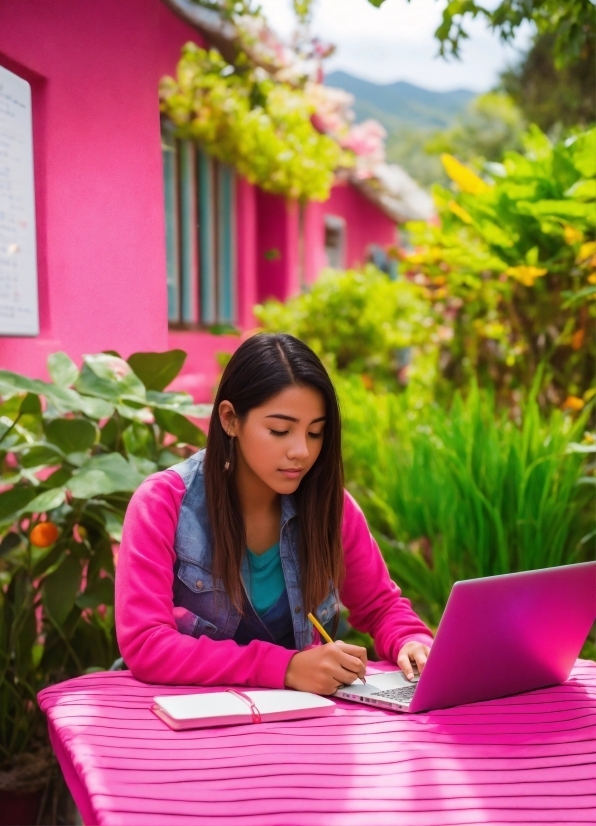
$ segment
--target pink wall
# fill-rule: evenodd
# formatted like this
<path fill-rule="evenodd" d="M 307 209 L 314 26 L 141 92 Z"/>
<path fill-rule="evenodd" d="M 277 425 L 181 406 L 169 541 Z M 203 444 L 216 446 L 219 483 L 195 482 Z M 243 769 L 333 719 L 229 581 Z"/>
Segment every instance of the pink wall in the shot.
<path fill-rule="evenodd" d="M 280 196 L 271 194 L 257 188 L 256 193 L 257 217 L 257 225 L 256 264 L 259 302 L 271 298 L 284 299 L 300 291 L 300 281 L 298 261 L 298 204 L 287 200 Z"/>
<path fill-rule="evenodd" d="M 0 367 L 45 378 L 47 354 L 63 348 L 78 362 L 82 354 L 113 348 L 126 356 L 135 351 L 180 347 L 188 352 L 188 360 L 175 386 L 191 391 L 197 400 L 208 401 L 220 370 L 215 353 L 236 349 L 239 337 L 168 330 L 162 171 L 157 85 L 161 75 L 174 73 L 182 45 L 189 40 L 201 42 L 197 32 L 174 16 L 160 0 L 102 0 L 101 4 L 71 0 L 0 0 L 0 64 L 32 83 L 41 334 L 37 338 L 0 337 Z M 300 291 L 298 204 L 264 193 L 241 179 L 237 188 L 238 249 L 238 321 L 244 332 L 254 328 L 253 304 L 272 296 L 284 299 Z M 347 222 L 347 265 L 363 260 L 368 243 L 389 244 L 395 241 L 394 225 L 352 187 L 335 186 L 328 204 L 309 204 L 304 217 L 304 279 L 311 284 L 325 264 L 324 213 L 340 214 Z M 279 259 L 264 255 L 277 248 Z"/>
<path fill-rule="evenodd" d="M 365 262 L 367 248 L 371 243 L 384 247 L 395 244 L 397 240 L 396 224 L 367 199 L 356 189 L 348 183 L 340 183 L 333 188 L 330 199 L 322 205 L 322 213 L 336 215 L 344 218 L 346 222 L 346 255 L 345 264 L 347 268 Z"/>
<path fill-rule="evenodd" d="M 173 72 L 182 43 L 197 35 L 172 15 L 159 0 L 103 0 L 99 3 L 64 0 L 14 0 L 0 4 L 0 64 L 33 82 L 41 336 L 33 338 L 0 337 L 0 366 L 43 377 L 48 353 L 63 348 L 77 360 L 84 353 L 114 348 L 124 355 L 136 350 L 162 350 L 168 347 L 163 198 L 157 82 L 164 72 Z"/>

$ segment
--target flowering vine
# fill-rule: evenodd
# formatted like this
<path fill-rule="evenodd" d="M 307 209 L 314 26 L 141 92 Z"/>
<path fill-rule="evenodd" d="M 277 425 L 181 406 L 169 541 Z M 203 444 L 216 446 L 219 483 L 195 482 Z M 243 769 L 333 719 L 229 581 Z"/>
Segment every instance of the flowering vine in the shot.
<path fill-rule="evenodd" d="M 336 168 L 354 166 L 354 155 L 344 149 L 333 137 L 321 133 L 311 121 L 316 109 L 311 98 L 304 90 L 274 79 L 262 70 L 240 59 L 235 65 L 227 63 L 217 51 L 203 49 L 189 42 L 183 49 L 176 78 L 164 77 L 160 84 L 160 110 L 176 125 L 178 137 L 199 141 L 206 151 L 224 163 L 234 166 L 243 177 L 267 191 L 292 198 L 323 201 L 328 199 Z"/>

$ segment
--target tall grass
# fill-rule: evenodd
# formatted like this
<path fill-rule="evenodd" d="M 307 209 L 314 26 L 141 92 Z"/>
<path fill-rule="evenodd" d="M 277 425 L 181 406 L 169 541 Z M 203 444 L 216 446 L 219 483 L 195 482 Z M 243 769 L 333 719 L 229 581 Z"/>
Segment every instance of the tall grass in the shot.
<path fill-rule="evenodd" d="M 431 626 L 438 623 L 454 581 L 576 562 L 593 555 L 594 523 L 594 467 L 588 463 L 596 445 L 582 442 L 588 413 L 575 420 L 557 410 L 547 416 L 541 413 L 533 395 L 526 401 L 520 426 L 497 413 L 492 396 L 474 388 L 465 399 L 457 395 L 449 411 L 432 404 L 420 410 L 408 409 L 407 396 L 375 396 L 367 392 L 356 379 L 339 383 L 344 419 L 344 454 L 348 486 L 364 509 L 394 578 L 414 601 Z"/>

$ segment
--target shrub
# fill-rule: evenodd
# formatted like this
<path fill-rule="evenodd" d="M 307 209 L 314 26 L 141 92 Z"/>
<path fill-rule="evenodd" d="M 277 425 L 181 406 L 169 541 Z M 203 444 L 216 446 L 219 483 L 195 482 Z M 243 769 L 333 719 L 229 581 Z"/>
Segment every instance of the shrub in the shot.
<path fill-rule="evenodd" d="M 397 389 L 400 385 L 400 373 L 407 361 L 406 349 L 414 347 L 417 355 L 408 378 L 416 384 L 431 385 L 435 370 L 434 322 L 424 288 L 405 280 L 393 281 L 371 264 L 360 270 L 325 271 L 308 292 L 288 300 L 285 304 L 272 300 L 255 308 L 255 314 L 267 331 L 291 333 L 305 342 L 315 351 L 333 373 L 361 375 L 369 386 Z"/>
<path fill-rule="evenodd" d="M 48 364 L 51 383 L 0 370 L 0 532 L 3 536 L 0 546 L 0 758 L 7 759 L 33 747 L 41 729 L 35 696 L 43 686 L 87 671 L 108 668 L 118 655 L 114 626 L 114 551 L 119 543 L 125 510 L 133 492 L 147 475 L 176 463 L 206 441 L 203 432 L 187 418 L 208 416 L 207 407 L 194 405 L 189 394 L 163 391 L 181 369 L 186 354 L 176 350 L 165 353 L 136 353 L 127 362 L 110 352 L 85 357 L 80 371 L 64 352 L 51 355 Z"/>

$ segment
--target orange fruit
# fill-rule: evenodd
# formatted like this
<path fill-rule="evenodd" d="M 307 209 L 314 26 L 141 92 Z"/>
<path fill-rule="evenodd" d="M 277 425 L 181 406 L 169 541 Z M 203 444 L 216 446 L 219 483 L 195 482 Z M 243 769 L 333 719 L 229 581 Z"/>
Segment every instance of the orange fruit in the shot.
<path fill-rule="evenodd" d="M 30 541 L 36 546 L 42 548 L 48 547 L 55 542 L 59 535 L 59 531 L 57 526 L 52 522 L 48 521 L 37 524 L 32 530 L 30 534 Z"/>

